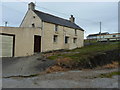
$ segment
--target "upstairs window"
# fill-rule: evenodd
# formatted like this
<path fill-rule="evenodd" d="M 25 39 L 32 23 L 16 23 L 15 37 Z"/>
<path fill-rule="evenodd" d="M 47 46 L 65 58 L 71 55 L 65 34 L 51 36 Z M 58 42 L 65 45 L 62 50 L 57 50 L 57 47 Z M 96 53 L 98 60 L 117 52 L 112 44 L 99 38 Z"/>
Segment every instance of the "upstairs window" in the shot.
<path fill-rule="evenodd" d="M 76 43 L 77 42 L 77 38 L 73 38 L 73 43 Z"/>
<path fill-rule="evenodd" d="M 55 25 L 55 30 L 57 33 L 58 29 L 58 25 Z"/>
<path fill-rule="evenodd" d="M 75 35 L 77 35 L 77 30 L 75 28 Z"/>
<path fill-rule="evenodd" d="M 33 29 L 35 26 L 34 22 L 32 25 Z"/>
<path fill-rule="evenodd" d="M 69 37 L 65 36 L 65 43 L 66 45 L 69 41 Z"/>
<path fill-rule="evenodd" d="M 58 36 L 56 35 L 54 35 L 53 40 L 53 42 L 57 42 L 58 38 Z"/>
<path fill-rule="evenodd" d="M 35 16 L 32 17 L 35 18 Z"/>

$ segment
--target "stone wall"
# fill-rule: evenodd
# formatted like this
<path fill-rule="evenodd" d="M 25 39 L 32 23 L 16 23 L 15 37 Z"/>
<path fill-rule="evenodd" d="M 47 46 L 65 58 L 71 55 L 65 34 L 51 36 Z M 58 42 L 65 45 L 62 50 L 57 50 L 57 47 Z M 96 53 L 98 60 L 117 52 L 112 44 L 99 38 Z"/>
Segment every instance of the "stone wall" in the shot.
<path fill-rule="evenodd" d="M 77 35 L 75 35 L 75 29 L 71 28 L 58 25 L 58 30 L 56 33 L 55 28 L 55 24 L 51 24 L 51 23 L 44 22 L 43 27 L 43 34 L 44 32 L 42 40 L 43 51 L 57 50 L 62 49 L 71 49 L 78 48 L 83 46 L 84 38 L 84 32 L 80 30 L 77 30 Z M 65 36 L 68 36 L 69 38 L 69 43 L 65 44 Z M 54 43 L 53 39 L 54 35 L 57 35 L 58 38 L 56 43 L 55 41 Z M 73 43 L 73 38 L 76 38 L 77 39 L 76 43 Z"/>

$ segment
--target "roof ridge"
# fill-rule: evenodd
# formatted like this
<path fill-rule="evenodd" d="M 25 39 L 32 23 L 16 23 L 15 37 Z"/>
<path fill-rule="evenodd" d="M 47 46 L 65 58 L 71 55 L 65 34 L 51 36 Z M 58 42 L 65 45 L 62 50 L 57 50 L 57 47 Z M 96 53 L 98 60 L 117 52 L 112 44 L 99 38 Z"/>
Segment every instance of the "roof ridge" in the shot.
<path fill-rule="evenodd" d="M 33 10 L 36 11 L 49 15 L 57 18 L 58 18 L 68 21 L 72 23 L 72 22 L 66 19 L 53 15 L 52 15 L 48 13 L 43 12 L 38 10 Z M 75 24 L 75 23 L 74 22 L 74 24 Z"/>
<path fill-rule="evenodd" d="M 56 24 L 68 27 L 81 30 L 84 31 L 83 29 L 76 24 L 72 22 L 71 21 L 57 16 L 47 13 L 37 10 L 33 10 L 33 12 L 34 12 L 44 21 Z"/>

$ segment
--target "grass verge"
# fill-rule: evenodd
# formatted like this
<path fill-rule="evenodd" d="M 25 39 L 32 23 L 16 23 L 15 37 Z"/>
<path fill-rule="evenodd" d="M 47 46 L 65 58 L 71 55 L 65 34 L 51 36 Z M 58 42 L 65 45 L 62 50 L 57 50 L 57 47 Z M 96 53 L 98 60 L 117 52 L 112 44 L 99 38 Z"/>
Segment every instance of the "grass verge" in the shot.
<path fill-rule="evenodd" d="M 120 75 L 120 71 L 116 71 L 118 72 L 114 72 L 103 74 L 102 74 L 97 77 L 104 78 L 111 78 L 116 75 Z"/>
<path fill-rule="evenodd" d="M 49 59 L 53 60 L 57 60 L 59 66 L 70 68 L 75 68 L 83 66 L 81 67 L 84 68 L 89 68 L 94 67 L 98 65 L 107 64 L 109 62 L 111 62 L 115 60 L 117 61 L 118 60 L 118 56 L 120 49 L 118 47 L 120 44 L 120 42 L 113 42 L 109 43 L 97 43 L 93 45 L 86 46 L 84 47 L 71 50 L 67 50 L 64 52 L 60 52 L 53 55 L 46 57 Z"/>

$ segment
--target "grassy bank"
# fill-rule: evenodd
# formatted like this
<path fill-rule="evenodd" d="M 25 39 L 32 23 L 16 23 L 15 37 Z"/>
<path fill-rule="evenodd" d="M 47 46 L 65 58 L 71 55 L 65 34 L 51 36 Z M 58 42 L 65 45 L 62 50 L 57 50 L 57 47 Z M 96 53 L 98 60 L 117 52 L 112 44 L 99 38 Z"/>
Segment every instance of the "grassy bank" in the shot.
<path fill-rule="evenodd" d="M 99 75 L 98 77 L 103 78 L 111 78 L 111 77 L 116 75 L 120 75 L 120 72 L 118 70 L 117 72 L 113 72 L 104 74 Z"/>
<path fill-rule="evenodd" d="M 118 55 L 117 55 L 120 50 L 118 47 L 119 45 L 120 47 L 120 42 L 113 42 L 109 43 L 97 43 L 93 45 L 86 46 L 81 48 L 79 48 L 72 50 L 67 50 L 63 52 L 60 52 L 46 58 L 53 60 L 57 60 L 58 64 L 59 65 L 63 67 L 74 68 L 83 66 L 81 67 L 93 67 L 97 65 L 98 63 L 98 65 L 102 65 L 103 63 L 107 63 L 108 62 L 102 59 L 110 60 L 108 61 L 110 62 L 118 59 Z M 101 63 L 102 61 L 102 64 L 99 64 Z M 111 56 L 112 54 L 112 58 Z"/>

